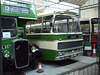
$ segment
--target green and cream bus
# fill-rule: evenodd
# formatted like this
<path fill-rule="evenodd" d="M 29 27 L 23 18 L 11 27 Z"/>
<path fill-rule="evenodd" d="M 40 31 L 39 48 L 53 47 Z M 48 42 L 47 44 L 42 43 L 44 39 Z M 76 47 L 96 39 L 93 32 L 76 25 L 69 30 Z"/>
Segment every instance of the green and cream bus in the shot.
<path fill-rule="evenodd" d="M 26 26 L 27 22 L 32 20 L 32 21 L 37 19 L 36 12 L 36 10 L 35 5 L 32 4 L 34 0 L 1 0 L 1 31 L 2 37 L 1 35 L 2 41 L 2 55 L 4 68 L 9 69 L 11 68 L 11 66 L 16 68 L 18 69 L 23 68 L 29 66 L 34 69 L 35 68 L 38 66 L 38 62 L 41 56 L 41 52 L 38 50 L 40 50 L 39 47 L 34 44 L 32 44 L 30 45 L 27 39 L 26 32 Z"/>
<path fill-rule="evenodd" d="M 45 60 L 49 60 L 53 61 L 64 60 L 70 58 L 72 58 L 76 56 L 84 54 L 83 53 L 83 44 L 82 33 L 80 28 L 80 24 L 78 18 L 76 16 L 77 14 L 73 12 L 68 11 L 64 12 L 64 11 L 62 12 L 56 12 L 48 14 L 42 15 L 43 14 L 38 15 L 38 20 L 33 24 L 27 25 L 27 37 L 29 40 L 29 44 L 34 43 L 39 46 L 40 50 L 42 53 L 42 58 L 40 59 Z"/>

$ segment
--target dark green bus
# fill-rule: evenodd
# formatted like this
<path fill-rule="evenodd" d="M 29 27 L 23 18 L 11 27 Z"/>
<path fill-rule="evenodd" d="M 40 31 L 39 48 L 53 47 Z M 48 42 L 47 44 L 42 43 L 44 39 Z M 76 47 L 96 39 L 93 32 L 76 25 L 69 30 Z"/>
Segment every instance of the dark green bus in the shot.
<path fill-rule="evenodd" d="M 10 68 L 8 67 L 12 66 L 18 69 L 23 68 L 29 66 L 34 69 L 38 66 L 38 63 L 41 56 L 41 54 L 40 50 L 38 46 L 34 44 L 29 44 L 29 41 L 27 40 L 26 31 L 26 24 L 27 22 L 32 20 L 32 21 L 37 19 L 36 12 L 36 10 L 35 5 L 32 4 L 34 0 L 1 0 L 1 31 L 2 37 L 1 35 L 2 39 L 2 52 L 3 62 L 4 68 Z"/>

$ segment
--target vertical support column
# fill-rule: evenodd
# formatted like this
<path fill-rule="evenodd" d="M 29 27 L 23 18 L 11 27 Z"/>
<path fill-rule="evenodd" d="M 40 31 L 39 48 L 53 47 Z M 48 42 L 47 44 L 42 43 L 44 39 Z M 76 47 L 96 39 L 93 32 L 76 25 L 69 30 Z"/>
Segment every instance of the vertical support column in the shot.
<path fill-rule="evenodd" d="M 3 71 L 2 60 L 2 55 L 1 42 L 1 17 L 0 19 L 0 75 L 3 75 Z M 0 3 L 1 4 L 1 0 Z M 1 11 L 1 8 L 0 9 Z M 1 15 L 1 12 L 0 13 Z M 1 7 L 1 5 L 0 6 Z"/>
<path fill-rule="evenodd" d="M 100 43 L 99 37 L 100 38 L 99 30 L 100 31 L 100 0 L 98 0 L 98 17 L 99 19 L 98 19 L 98 43 Z M 99 55 L 99 75 L 100 75 L 100 55 Z M 99 47 L 100 47 L 100 44 Z M 100 51 L 97 51 L 100 52 Z M 100 49 L 99 49 L 100 50 Z M 99 53 L 100 54 L 100 53 Z"/>
<path fill-rule="evenodd" d="M 100 0 L 98 0 L 98 19 L 99 17 L 98 24 L 98 41 L 100 44 L 100 39 L 99 41 L 100 36 L 99 31 L 100 33 Z"/>
<path fill-rule="evenodd" d="M 41 32 L 43 32 L 44 24 L 44 17 L 42 15 L 42 27 Z"/>
<path fill-rule="evenodd" d="M 81 18 L 81 8 L 79 6 L 79 18 Z"/>

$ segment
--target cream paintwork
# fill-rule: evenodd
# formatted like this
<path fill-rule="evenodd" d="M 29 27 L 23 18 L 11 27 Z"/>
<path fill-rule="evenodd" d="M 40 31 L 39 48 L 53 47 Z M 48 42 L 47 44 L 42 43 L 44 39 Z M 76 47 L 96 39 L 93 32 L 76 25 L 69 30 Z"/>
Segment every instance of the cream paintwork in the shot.
<path fill-rule="evenodd" d="M 72 33 L 27 33 L 27 35 L 58 35 L 71 34 L 82 34 L 82 32 L 74 32 Z"/>
<path fill-rule="evenodd" d="M 29 41 L 30 44 L 34 44 L 33 43 L 37 45 L 42 49 L 47 49 L 54 50 L 58 50 L 58 43 L 61 42 L 66 42 L 79 41 L 84 40 L 82 39 L 77 39 L 79 40 L 75 39 L 77 40 L 73 39 L 75 40 L 70 40 L 58 41 L 45 41 L 41 40 L 43 41 L 39 40 L 35 40 L 31 39 Z"/>
<path fill-rule="evenodd" d="M 52 13 L 54 12 L 48 13 L 40 13 L 37 15 L 39 19 L 39 17 L 44 17 L 54 15 L 54 14 L 59 15 L 59 14 L 66 15 L 74 16 L 78 16 L 78 13 L 73 12 L 69 11 L 59 11 L 57 12 L 56 12 Z"/>
<path fill-rule="evenodd" d="M 29 40 L 29 43 L 32 44 L 33 44 L 33 43 L 37 45 L 41 48 L 44 49 L 57 50 L 57 47 L 58 41 L 53 42 L 55 41 L 45 41 L 33 40 Z"/>

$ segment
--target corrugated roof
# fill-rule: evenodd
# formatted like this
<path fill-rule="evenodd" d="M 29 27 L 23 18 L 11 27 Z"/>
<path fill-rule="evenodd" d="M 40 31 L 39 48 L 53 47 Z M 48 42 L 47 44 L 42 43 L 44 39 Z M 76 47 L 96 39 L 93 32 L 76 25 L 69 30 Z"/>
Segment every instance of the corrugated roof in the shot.
<path fill-rule="evenodd" d="M 89 0 L 59 0 L 59 2 L 64 2 L 62 1 L 66 2 L 77 5 L 81 6 L 87 2 Z"/>
<path fill-rule="evenodd" d="M 87 2 L 89 0 L 35 0 L 36 7 L 37 13 L 38 15 L 38 13 L 42 13 L 48 11 L 48 12 L 55 11 L 69 10 L 72 10 L 72 12 L 74 8 L 76 12 L 79 7 L 80 6 L 81 6 Z"/>

